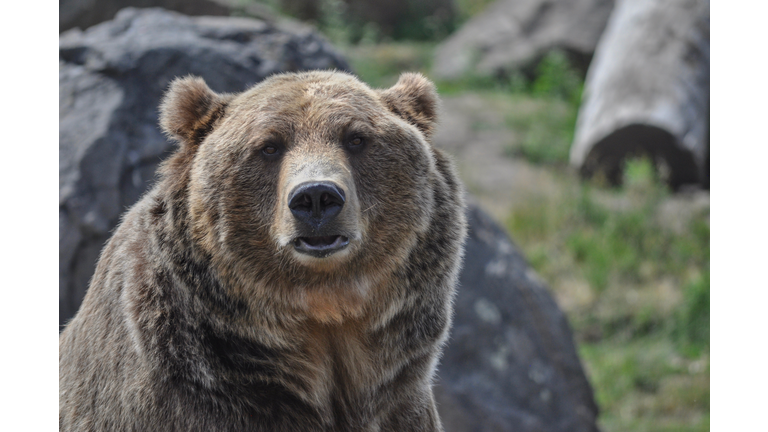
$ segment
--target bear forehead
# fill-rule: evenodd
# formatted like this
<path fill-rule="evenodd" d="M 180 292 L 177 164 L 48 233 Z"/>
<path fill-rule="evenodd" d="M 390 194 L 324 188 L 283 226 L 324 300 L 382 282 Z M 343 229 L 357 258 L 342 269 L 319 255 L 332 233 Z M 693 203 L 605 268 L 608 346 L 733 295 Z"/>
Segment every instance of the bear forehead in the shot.
<path fill-rule="evenodd" d="M 317 73 L 282 75 L 271 78 L 236 97 L 230 105 L 232 119 L 238 123 L 244 123 L 248 132 L 260 135 L 266 133 L 293 134 L 310 131 L 317 132 L 324 130 L 332 133 L 351 127 L 376 130 L 389 111 L 380 100 L 379 94 L 350 75 L 331 72 L 317 72 Z"/>
<path fill-rule="evenodd" d="M 382 109 L 383 106 L 377 93 L 351 75 L 335 72 L 311 72 L 313 73 L 281 75 L 270 78 L 240 95 L 234 102 L 243 108 L 269 112 L 282 112 L 301 111 L 305 113 L 313 108 L 318 109 L 348 108 L 361 109 Z"/>

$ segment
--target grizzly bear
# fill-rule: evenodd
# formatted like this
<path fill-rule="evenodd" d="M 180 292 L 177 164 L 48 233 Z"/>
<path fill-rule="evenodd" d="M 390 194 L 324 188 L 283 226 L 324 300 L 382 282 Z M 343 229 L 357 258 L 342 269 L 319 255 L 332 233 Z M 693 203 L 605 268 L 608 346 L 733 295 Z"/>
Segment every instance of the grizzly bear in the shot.
<path fill-rule="evenodd" d="M 466 232 L 462 187 L 447 155 L 430 144 L 439 102 L 434 85 L 420 74 L 403 74 L 392 88 L 375 91 L 346 73 L 317 71 L 276 75 L 240 94 L 216 94 L 198 77 L 175 79 L 161 103 L 161 128 L 180 144 L 176 151 L 161 167 L 156 185 L 126 214 L 102 253 L 81 308 L 60 336 L 60 431 L 442 431 L 430 384 L 451 323 L 452 305 Z"/>

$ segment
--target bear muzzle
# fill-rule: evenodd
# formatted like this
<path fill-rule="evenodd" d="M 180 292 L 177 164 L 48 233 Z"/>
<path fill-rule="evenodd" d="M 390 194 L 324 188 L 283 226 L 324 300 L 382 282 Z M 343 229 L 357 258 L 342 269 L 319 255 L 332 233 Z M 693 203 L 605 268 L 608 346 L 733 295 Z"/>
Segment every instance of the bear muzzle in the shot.
<path fill-rule="evenodd" d="M 298 237 L 292 242 L 296 251 L 319 258 L 327 257 L 343 249 L 349 245 L 349 238 L 339 233 L 334 233 L 334 221 L 344 207 L 346 200 L 344 190 L 333 182 L 325 181 L 303 183 L 294 188 L 289 197 L 288 206 L 294 217 L 300 226 L 300 231 L 307 233 L 308 235 Z"/>

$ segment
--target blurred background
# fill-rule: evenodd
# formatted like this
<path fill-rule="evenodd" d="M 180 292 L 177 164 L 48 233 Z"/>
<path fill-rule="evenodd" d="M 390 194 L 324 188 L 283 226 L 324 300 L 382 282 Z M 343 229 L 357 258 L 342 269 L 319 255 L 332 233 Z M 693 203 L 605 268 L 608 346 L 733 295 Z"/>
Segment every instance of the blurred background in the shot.
<path fill-rule="evenodd" d="M 63 41 L 115 16 L 123 7 L 161 7 L 192 16 L 206 15 L 253 18 L 270 25 L 316 29 L 341 54 L 338 62 L 325 66 L 351 70 L 372 87 L 390 87 L 403 71 L 420 71 L 435 82 L 443 101 L 441 123 L 433 142 L 453 155 L 470 196 L 505 230 L 546 285 L 570 324 L 577 351 L 600 411 L 596 423 L 602 431 L 709 431 L 710 394 L 709 327 L 710 222 L 709 177 L 709 1 L 515 0 L 164 0 L 60 0 L 60 30 Z M 62 43 L 62 61 L 86 65 L 82 49 Z M 475 309 L 494 320 L 494 307 L 475 302 Z M 139 196 L 133 192 L 118 204 L 123 209 Z M 87 279 L 88 271 L 69 266 L 67 271 Z M 84 259 L 93 265 L 101 243 Z M 148 182 L 154 167 L 139 181 Z M 495 430 L 511 430 L 500 424 Z"/>

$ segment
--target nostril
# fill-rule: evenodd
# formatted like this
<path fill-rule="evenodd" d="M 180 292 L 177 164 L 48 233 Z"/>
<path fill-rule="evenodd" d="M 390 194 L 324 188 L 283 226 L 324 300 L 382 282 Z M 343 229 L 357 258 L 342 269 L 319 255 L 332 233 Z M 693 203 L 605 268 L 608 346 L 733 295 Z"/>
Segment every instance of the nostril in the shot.
<path fill-rule="evenodd" d="M 321 194 L 320 201 L 321 206 L 325 207 L 332 206 L 341 206 L 345 203 L 344 195 L 342 191 L 338 190 L 331 193 L 326 192 Z"/>
<path fill-rule="evenodd" d="M 289 208 L 294 211 L 303 211 L 310 212 L 312 209 L 312 201 L 310 196 L 306 194 L 298 194 L 291 199 L 289 203 Z"/>
<path fill-rule="evenodd" d="M 311 196 L 307 194 L 302 194 L 299 199 L 297 203 L 298 208 L 299 207 L 306 208 L 307 210 L 311 210 L 312 204 Z"/>

